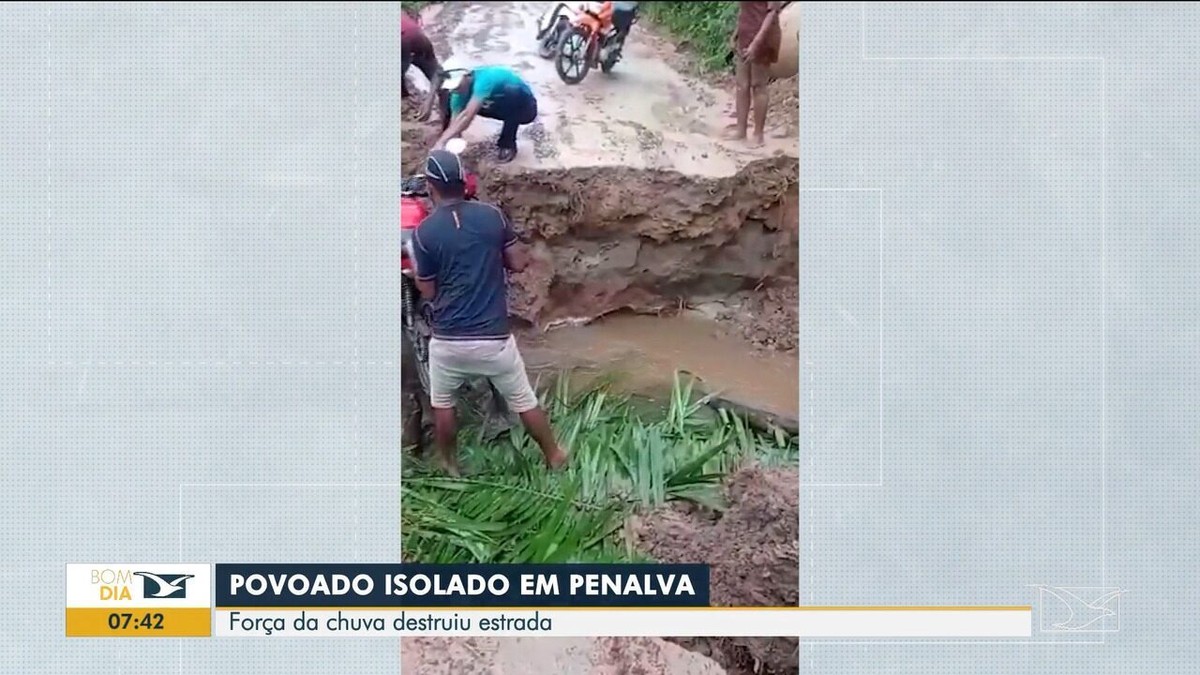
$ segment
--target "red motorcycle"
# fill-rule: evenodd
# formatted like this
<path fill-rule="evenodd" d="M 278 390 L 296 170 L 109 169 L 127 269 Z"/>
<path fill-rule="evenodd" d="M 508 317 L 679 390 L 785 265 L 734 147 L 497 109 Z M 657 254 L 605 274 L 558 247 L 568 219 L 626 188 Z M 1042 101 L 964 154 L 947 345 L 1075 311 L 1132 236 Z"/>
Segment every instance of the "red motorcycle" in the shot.
<path fill-rule="evenodd" d="M 415 363 L 403 363 L 402 367 L 415 367 L 423 390 L 429 392 L 429 344 L 432 333 L 432 307 L 429 300 L 422 297 L 416 283 L 412 251 L 414 231 L 432 210 L 425 175 L 418 172 L 402 181 L 400 204 L 401 262 L 401 335 L 411 348 Z M 483 421 L 484 436 L 494 436 L 513 427 L 515 420 L 504 401 L 488 380 L 482 406 L 469 409 Z M 469 173 L 466 178 L 466 200 L 477 200 L 477 176 Z M 459 398 L 464 401 L 478 401 L 479 397 L 468 394 Z M 476 389 L 480 383 L 465 384 L 466 389 Z"/>
<path fill-rule="evenodd" d="M 428 391 L 428 346 L 431 333 L 432 309 L 428 301 L 422 298 L 416 285 L 412 249 L 414 232 L 431 211 L 430 197 L 424 173 L 417 173 L 404 180 L 401 187 L 400 207 L 401 267 L 402 278 L 401 285 L 402 332 L 411 345 L 418 364 L 418 372 L 423 387 Z M 477 196 L 477 177 L 473 174 L 467 174 L 466 200 L 475 200 Z"/>

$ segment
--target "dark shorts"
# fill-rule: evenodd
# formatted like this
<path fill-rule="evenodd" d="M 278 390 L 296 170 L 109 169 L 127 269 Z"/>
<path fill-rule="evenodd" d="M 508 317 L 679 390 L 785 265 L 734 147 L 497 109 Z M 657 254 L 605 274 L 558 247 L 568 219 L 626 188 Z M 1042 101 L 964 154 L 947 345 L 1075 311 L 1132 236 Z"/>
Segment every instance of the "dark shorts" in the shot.
<path fill-rule="evenodd" d="M 538 117 L 537 99 L 531 92 L 520 88 L 508 88 L 501 92 L 498 92 L 489 97 L 478 114 L 482 117 L 502 122 L 503 126 L 497 145 L 502 148 L 516 148 L 517 129 L 521 126 L 533 123 Z M 439 92 L 442 122 L 441 127 L 444 132 L 454 116 L 450 106 L 450 96 L 444 92 Z"/>

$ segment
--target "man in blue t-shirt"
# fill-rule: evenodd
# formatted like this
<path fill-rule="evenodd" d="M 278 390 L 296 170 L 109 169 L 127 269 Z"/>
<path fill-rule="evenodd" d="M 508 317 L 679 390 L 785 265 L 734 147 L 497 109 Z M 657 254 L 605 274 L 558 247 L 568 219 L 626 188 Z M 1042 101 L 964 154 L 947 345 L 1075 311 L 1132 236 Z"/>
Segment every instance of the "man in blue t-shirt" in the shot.
<path fill-rule="evenodd" d="M 539 445 L 549 468 L 559 468 L 567 462 L 567 453 L 557 444 L 546 413 L 540 408 L 510 327 L 507 302 L 507 271 L 521 271 L 529 262 L 507 218 L 497 206 L 464 200 L 466 173 L 457 154 L 435 149 L 427 159 L 425 176 L 436 206 L 414 232 L 413 245 L 418 291 L 433 304 L 433 333 L 429 348 L 430 400 L 435 422 L 435 437 L 443 465 L 450 474 L 458 475 L 455 406 L 458 389 L 470 377 L 487 377 Z"/>
<path fill-rule="evenodd" d="M 455 70 L 444 73 L 442 84 L 443 91 L 442 116 L 443 132 L 434 147 L 441 148 L 448 140 L 460 136 L 470 125 L 477 115 L 503 122 L 503 127 L 497 145 L 497 161 L 504 163 L 511 161 L 517 153 L 516 137 L 519 126 L 531 124 L 538 116 L 537 101 L 530 86 L 513 71 L 503 66 L 487 66 L 466 70 Z"/>

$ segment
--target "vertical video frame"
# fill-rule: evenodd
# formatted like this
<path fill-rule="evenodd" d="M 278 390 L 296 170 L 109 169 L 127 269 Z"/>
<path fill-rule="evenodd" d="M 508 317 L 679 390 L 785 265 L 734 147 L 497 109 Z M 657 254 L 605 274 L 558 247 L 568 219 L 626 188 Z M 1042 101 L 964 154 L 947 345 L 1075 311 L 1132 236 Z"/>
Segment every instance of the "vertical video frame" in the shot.
<path fill-rule="evenodd" d="M 798 606 L 798 27 L 799 3 L 763 2 L 544 3 L 403 2 L 401 23 L 402 443 L 402 554 L 408 563 L 703 563 L 711 566 L 711 603 L 726 607 Z M 788 638 L 676 637 L 635 638 L 404 638 L 401 651 L 404 673 L 534 672 L 798 673 L 797 640 Z"/>

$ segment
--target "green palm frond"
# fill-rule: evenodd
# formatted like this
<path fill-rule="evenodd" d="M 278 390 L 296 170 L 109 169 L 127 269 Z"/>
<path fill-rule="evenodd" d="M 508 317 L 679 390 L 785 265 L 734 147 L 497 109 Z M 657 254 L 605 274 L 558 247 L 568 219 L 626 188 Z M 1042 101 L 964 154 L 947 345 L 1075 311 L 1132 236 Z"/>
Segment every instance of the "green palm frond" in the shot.
<path fill-rule="evenodd" d="M 753 431 L 736 414 L 708 412 L 705 399 L 694 396 L 691 381 L 676 377 L 667 411 L 654 418 L 636 413 L 630 398 L 614 393 L 608 380 L 575 392 L 565 373 L 543 397 L 560 439 L 572 454 L 571 464 L 564 472 L 546 472 L 536 445 L 521 429 L 487 444 L 465 428 L 459 455 L 472 476 L 456 479 L 437 474 L 419 461 L 406 459 L 402 487 L 403 559 L 422 562 L 626 562 L 636 557 L 619 536 L 626 518 L 636 510 L 653 508 L 673 500 L 686 500 L 717 511 L 724 507 L 719 487 L 722 477 L 751 459 L 767 465 L 798 462 L 798 442 L 782 433 L 766 434 Z"/>

